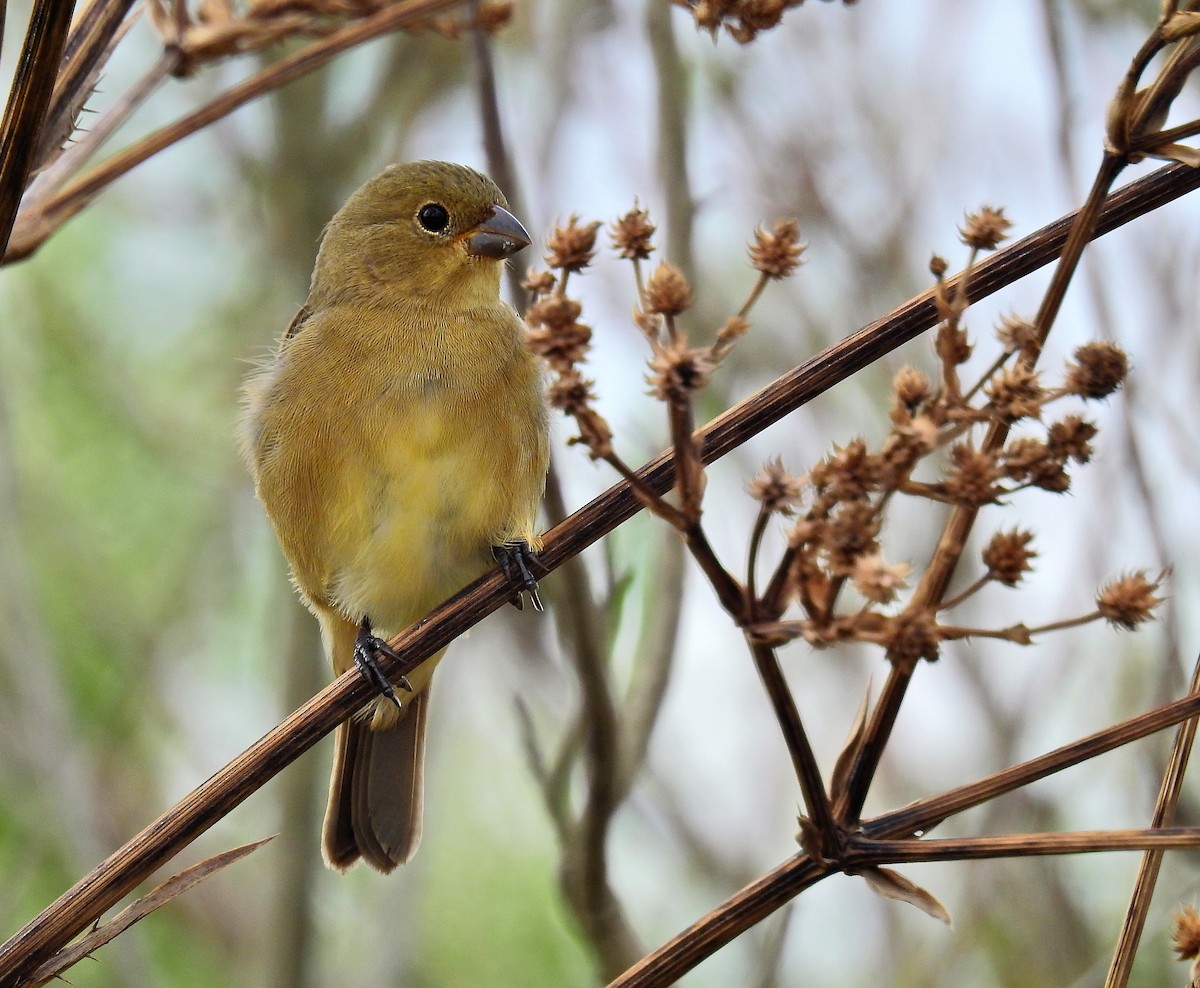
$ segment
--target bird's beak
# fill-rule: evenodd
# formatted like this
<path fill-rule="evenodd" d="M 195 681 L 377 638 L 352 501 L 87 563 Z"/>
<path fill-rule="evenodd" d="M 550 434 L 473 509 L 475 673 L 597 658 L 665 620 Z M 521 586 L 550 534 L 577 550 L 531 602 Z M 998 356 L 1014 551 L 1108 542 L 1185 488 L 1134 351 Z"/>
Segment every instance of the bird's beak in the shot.
<path fill-rule="evenodd" d="M 484 221 L 467 233 L 465 240 L 467 252 L 472 255 L 502 261 L 532 243 L 528 234 L 522 225 L 509 211 L 498 205 L 494 205 Z"/>

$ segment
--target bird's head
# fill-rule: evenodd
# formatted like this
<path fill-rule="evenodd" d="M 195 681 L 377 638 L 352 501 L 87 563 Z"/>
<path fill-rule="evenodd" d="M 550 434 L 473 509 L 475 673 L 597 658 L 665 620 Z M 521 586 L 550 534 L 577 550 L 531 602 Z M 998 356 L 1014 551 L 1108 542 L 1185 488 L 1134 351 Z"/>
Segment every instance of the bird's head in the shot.
<path fill-rule="evenodd" d="M 498 296 L 501 262 L 532 242 L 520 222 L 508 210 L 505 196 L 489 178 L 465 166 L 436 160 L 392 165 L 360 187 L 330 221 L 324 233 L 312 284 L 314 302 L 349 300 L 376 302 L 392 298 L 441 300 L 454 299 L 464 304 L 487 303 Z"/>

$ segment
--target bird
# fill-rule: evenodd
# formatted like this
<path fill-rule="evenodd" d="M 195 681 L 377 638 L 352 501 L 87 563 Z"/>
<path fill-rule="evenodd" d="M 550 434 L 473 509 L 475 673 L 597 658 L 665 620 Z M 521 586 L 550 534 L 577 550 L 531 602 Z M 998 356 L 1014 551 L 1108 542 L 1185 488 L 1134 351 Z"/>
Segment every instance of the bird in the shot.
<path fill-rule="evenodd" d="M 548 417 L 542 367 L 526 343 L 524 322 L 499 295 L 503 262 L 532 242 L 496 184 L 475 169 L 447 162 L 421 161 L 391 165 L 360 187 L 332 217 L 322 235 L 307 298 L 275 349 L 245 380 L 239 442 L 258 496 L 274 528 L 301 600 L 318 619 L 325 651 L 337 675 L 356 665 L 378 685 L 382 695 L 339 727 L 321 848 L 327 865 L 342 872 L 360 860 L 384 874 L 411 859 L 421 838 L 425 736 L 432 674 L 444 651 L 432 656 L 393 687 L 378 670 L 377 657 L 391 651 L 385 642 L 500 560 L 514 582 L 514 604 L 523 586 L 540 609 L 530 565 L 540 544 L 536 524 L 549 463 Z"/>

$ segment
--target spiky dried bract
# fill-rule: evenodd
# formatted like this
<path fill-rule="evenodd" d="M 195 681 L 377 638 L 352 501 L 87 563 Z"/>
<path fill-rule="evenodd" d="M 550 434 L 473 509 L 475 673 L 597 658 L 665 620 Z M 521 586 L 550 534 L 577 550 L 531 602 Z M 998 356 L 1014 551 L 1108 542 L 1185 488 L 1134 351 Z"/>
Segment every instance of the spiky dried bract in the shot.
<path fill-rule="evenodd" d="M 693 15 L 697 26 L 710 32 L 714 39 L 722 26 L 740 44 L 747 44 L 754 40 L 759 32 L 775 27 L 779 24 L 786 9 L 800 5 L 804 0 L 692 0 Z M 848 4 L 854 0 L 842 0 Z"/>
<path fill-rule="evenodd" d="M 1031 437 L 1020 437 L 1011 441 L 1004 449 L 1002 455 L 1003 474 L 1009 479 L 1055 493 L 1064 493 L 1069 487 L 1069 478 L 1065 470 L 1066 457 L 1052 451 L 1044 441 Z"/>
<path fill-rule="evenodd" d="M 644 297 L 646 307 L 649 312 L 669 316 L 679 315 L 691 305 L 691 288 L 682 271 L 671 262 L 663 260 L 650 276 L 646 283 Z"/>
<path fill-rule="evenodd" d="M 809 478 L 815 487 L 833 501 L 845 501 L 865 499 L 877 488 L 881 470 L 881 460 L 870 452 L 865 441 L 856 437 L 844 447 L 835 446 L 833 452 L 813 467 Z"/>
<path fill-rule="evenodd" d="M 945 365 L 956 366 L 965 363 L 970 357 L 973 349 L 966 331 L 951 320 L 943 322 L 938 331 L 935 344 L 936 353 Z"/>
<path fill-rule="evenodd" d="M 1128 373 L 1128 358 L 1122 349 L 1115 344 L 1107 341 L 1097 341 L 1080 346 L 1074 353 L 1075 361 L 1069 365 L 1064 387 L 1070 392 L 1085 398 L 1096 399 L 1107 397 L 1121 387 Z"/>
<path fill-rule="evenodd" d="M 928 400 L 932 392 L 930 380 L 924 372 L 910 365 L 903 365 L 895 375 L 892 382 L 896 403 L 911 414 Z"/>
<path fill-rule="evenodd" d="M 1003 368 L 993 376 L 984 389 L 994 412 L 1003 422 L 1010 423 L 1026 418 L 1036 418 L 1040 416 L 1042 404 L 1046 396 L 1036 372 L 1022 363 L 1015 366 Z"/>
<path fill-rule="evenodd" d="M 787 471 L 778 457 L 767 462 L 756 478 L 747 485 L 747 492 L 762 504 L 762 510 L 768 513 L 776 513 L 791 517 L 799 503 L 803 489 L 803 480 Z"/>
<path fill-rule="evenodd" d="M 688 401 L 693 393 L 703 387 L 714 366 L 707 349 L 689 347 L 686 338 L 680 336 L 657 347 L 649 365 L 652 372 L 647 379 L 652 386 L 652 394 L 661 400 L 673 403 L 682 403 Z"/>
<path fill-rule="evenodd" d="M 582 377 L 576 369 L 571 368 L 560 372 L 550 384 L 547 390 L 547 398 L 550 405 L 573 417 L 580 429 L 580 435 L 568 441 L 572 444 L 582 443 L 587 446 L 592 459 L 602 459 L 612 453 L 612 433 L 606 421 L 592 407 L 595 396 L 592 390 L 594 383 Z"/>
<path fill-rule="evenodd" d="M 925 610 L 915 613 L 903 613 L 889 622 L 886 639 L 886 656 L 892 663 L 903 668 L 912 668 L 921 658 L 934 662 L 939 658 L 941 641 L 935 617 Z"/>
<path fill-rule="evenodd" d="M 527 309 L 526 320 L 531 328 L 528 334 L 528 342 L 531 349 L 546 360 L 550 367 L 560 373 L 569 369 L 583 359 L 590 347 L 591 328 L 577 320 L 581 312 L 580 303 L 561 294 L 550 294 L 540 298 Z"/>
<path fill-rule="evenodd" d="M 859 559 L 865 555 L 877 554 L 879 549 L 878 538 L 881 526 L 880 517 L 868 500 L 858 500 L 841 503 L 833 513 L 822 531 L 823 549 L 827 557 L 829 570 L 834 576 L 851 576 Z"/>
<path fill-rule="evenodd" d="M 906 588 L 911 566 L 906 563 L 887 564 L 878 554 L 860 556 L 856 561 L 852 576 L 856 588 L 867 600 L 877 604 L 887 604 L 894 601 L 899 591 Z"/>
<path fill-rule="evenodd" d="M 993 501 L 998 493 L 996 482 L 1001 475 L 995 456 L 989 451 L 976 449 L 968 444 L 960 443 L 951 448 L 952 465 L 944 487 L 946 494 L 955 502 L 968 506 L 977 507 Z"/>
<path fill-rule="evenodd" d="M 1006 586 L 1013 587 L 1021 580 L 1024 574 L 1032 569 L 1031 561 L 1038 554 L 1029 547 L 1034 536 L 1032 532 L 1014 529 L 995 533 L 982 553 L 982 560 L 987 567 L 989 578 Z"/>
<path fill-rule="evenodd" d="M 1098 593 L 1096 600 L 1099 612 L 1111 624 L 1121 629 L 1132 630 L 1152 617 L 1154 610 L 1164 599 L 1154 594 L 1160 588 L 1160 580 L 1150 580 L 1144 571 L 1136 571 L 1104 585 Z"/>
<path fill-rule="evenodd" d="M 578 272 L 589 265 L 594 256 L 597 231 L 601 225 L 599 220 L 580 225 L 578 215 L 571 215 L 566 226 L 556 227 L 548 239 L 546 261 L 551 268 L 567 272 Z"/>
<path fill-rule="evenodd" d="M 1179 960 L 1193 960 L 1200 956 L 1200 913 L 1193 906 L 1181 905 L 1172 918 L 1171 940 L 1173 948 L 1178 955 Z"/>
<path fill-rule="evenodd" d="M 1013 223 L 1004 216 L 1002 208 L 984 206 L 977 212 L 967 214 L 965 223 L 959 229 L 962 242 L 972 248 L 982 250 L 994 250 L 1007 236 L 1007 232 Z"/>
<path fill-rule="evenodd" d="M 1035 325 L 1022 317 L 1013 314 L 1002 317 L 996 332 L 997 337 L 1008 353 L 1019 353 L 1028 359 L 1034 358 L 1040 348 L 1040 336 Z"/>
<path fill-rule="evenodd" d="M 1097 427 L 1089 421 L 1079 416 L 1069 416 L 1051 425 L 1048 431 L 1048 448 L 1053 455 L 1085 465 L 1090 459 L 1093 451 L 1091 441 L 1097 433 Z"/>
<path fill-rule="evenodd" d="M 635 205 L 634 208 L 614 222 L 610 230 L 610 235 L 613 247 L 622 258 L 633 260 L 646 260 L 654 249 L 652 237 L 657 227 L 649 221 L 649 212 Z"/>
<path fill-rule="evenodd" d="M 802 262 L 802 254 L 808 245 L 799 243 L 799 225 L 793 218 L 777 222 L 770 232 L 759 226 L 755 233 L 755 242 L 749 246 L 748 251 L 752 266 L 768 278 L 781 279 L 790 276 Z"/>
<path fill-rule="evenodd" d="M 521 282 L 521 287 L 536 297 L 549 294 L 554 288 L 557 282 L 555 277 L 551 272 L 530 270 Z"/>

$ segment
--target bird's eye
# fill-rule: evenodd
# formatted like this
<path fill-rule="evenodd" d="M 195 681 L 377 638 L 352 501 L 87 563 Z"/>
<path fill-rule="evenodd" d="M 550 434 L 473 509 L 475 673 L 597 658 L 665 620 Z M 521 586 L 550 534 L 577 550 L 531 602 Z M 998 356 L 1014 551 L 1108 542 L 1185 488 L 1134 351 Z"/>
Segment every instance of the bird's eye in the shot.
<path fill-rule="evenodd" d="M 449 214 L 445 207 L 437 203 L 430 203 L 425 205 L 418 211 L 417 218 L 421 226 L 429 232 L 440 233 L 446 229 L 450 221 Z"/>

